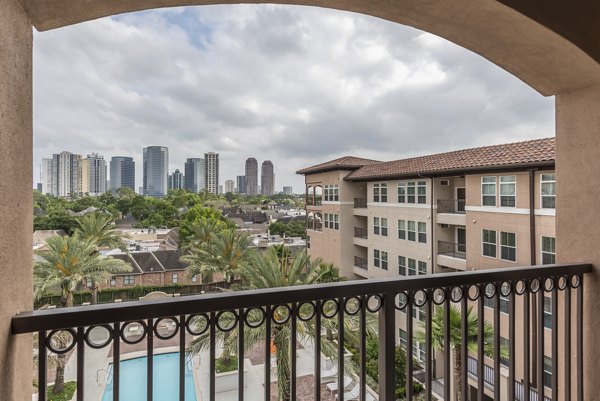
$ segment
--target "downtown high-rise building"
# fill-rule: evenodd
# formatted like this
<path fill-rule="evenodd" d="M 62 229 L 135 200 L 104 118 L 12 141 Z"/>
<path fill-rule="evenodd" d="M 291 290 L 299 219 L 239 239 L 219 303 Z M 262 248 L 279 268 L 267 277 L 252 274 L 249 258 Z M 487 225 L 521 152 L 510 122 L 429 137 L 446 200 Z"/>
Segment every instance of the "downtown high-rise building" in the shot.
<path fill-rule="evenodd" d="M 236 179 L 237 189 L 236 187 L 237 193 L 244 194 L 246 193 L 246 177 L 244 176 L 237 176 Z"/>
<path fill-rule="evenodd" d="M 245 165 L 245 189 L 246 189 L 245 193 L 249 196 L 254 196 L 258 194 L 258 161 L 254 158 L 247 158 Z"/>
<path fill-rule="evenodd" d="M 135 191 L 135 163 L 132 157 L 120 156 L 115 156 L 111 158 L 110 165 L 110 188 L 113 192 L 122 187 L 128 187 Z"/>
<path fill-rule="evenodd" d="M 81 176 L 82 178 L 82 192 L 92 195 L 99 195 L 107 191 L 107 167 L 106 162 L 103 156 L 96 153 L 87 154 L 87 158 L 82 160 Z"/>
<path fill-rule="evenodd" d="M 205 160 L 201 158 L 188 158 L 184 166 L 184 183 L 183 188 L 194 193 L 198 193 L 205 189 L 205 172 L 206 168 L 205 164 Z"/>
<path fill-rule="evenodd" d="M 214 152 L 209 152 L 204 154 L 205 164 L 205 187 L 208 192 L 215 194 L 219 194 L 219 154 Z"/>
<path fill-rule="evenodd" d="M 54 154 L 52 158 L 42 159 L 42 187 L 43 193 L 51 194 L 55 196 L 65 197 L 75 193 L 82 193 L 82 156 L 65 151 L 58 154 Z"/>
<path fill-rule="evenodd" d="M 262 163 L 261 170 L 261 194 L 269 196 L 274 194 L 274 167 L 271 161 L 267 160 Z"/>
<path fill-rule="evenodd" d="M 225 183 L 224 188 L 224 192 L 226 193 L 231 192 L 233 193 L 235 188 L 235 184 L 233 180 L 226 180 Z"/>
<path fill-rule="evenodd" d="M 143 149 L 143 194 L 150 196 L 164 196 L 167 194 L 168 186 L 168 167 L 169 163 L 168 148 L 161 146 L 150 146 Z"/>
<path fill-rule="evenodd" d="M 293 195 L 293 187 L 291 186 L 283 186 L 283 194 L 286 195 Z"/>
<path fill-rule="evenodd" d="M 169 175 L 168 180 L 168 189 L 173 189 L 177 190 L 179 189 L 183 189 L 184 179 L 184 174 L 178 169 L 176 169 L 173 173 Z"/>

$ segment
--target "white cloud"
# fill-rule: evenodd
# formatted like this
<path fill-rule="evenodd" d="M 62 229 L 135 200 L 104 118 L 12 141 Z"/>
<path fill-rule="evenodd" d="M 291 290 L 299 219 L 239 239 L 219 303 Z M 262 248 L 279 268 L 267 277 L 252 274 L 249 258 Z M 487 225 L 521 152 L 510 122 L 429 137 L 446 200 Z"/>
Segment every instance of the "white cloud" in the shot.
<path fill-rule="evenodd" d="M 221 182 L 242 174 L 246 157 L 274 161 L 278 186 L 291 185 L 300 193 L 302 178 L 293 174 L 297 169 L 345 154 L 353 154 L 385 160 L 464 147 L 554 135 L 553 99 L 544 98 L 509 74 L 476 55 L 434 35 L 367 16 L 317 8 L 264 5 L 244 5 L 164 9 L 107 18 L 34 35 L 34 164 L 62 149 L 82 153 L 100 152 L 107 158 L 116 155 L 133 155 L 137 163 L 137 184 L 141 185 L 141 147 L 160 144 L 170 148 L 171 170 L 183 167 L 184 160 L 213 150 L 221 154 Z"/>

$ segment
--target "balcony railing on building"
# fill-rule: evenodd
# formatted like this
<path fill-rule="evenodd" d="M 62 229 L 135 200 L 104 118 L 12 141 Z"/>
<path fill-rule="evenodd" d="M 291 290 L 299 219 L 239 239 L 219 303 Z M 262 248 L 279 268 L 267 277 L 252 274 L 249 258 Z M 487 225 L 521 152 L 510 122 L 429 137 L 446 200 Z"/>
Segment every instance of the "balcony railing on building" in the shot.
<path fill-rule="evenodd" d="M 368 262 L 366 258 L 358 257 L 359 256 L 354 256 L 354 266 L 365 270 L 368 270 Z"/>
<path fill-rule="evenodd" d="M 261 391 L 260 399 L 271 401 L 278 386 L 286 386 L 291 401 L 306 398 L 320 400 L 327 391 L 326 382 L 330 380 L 331 388 L 347 389 L 337 392 L 337 400 L 396 400 L 395 357 L 399 326 L 405 331 L 403 346 L 406 351 L 405 380 L 410 384 L 415 382 L 417 352 L 425 373 L 420 375 L 426 400 L 430 400 L 438 378 L 443 377 L 442 399 L 454 400 L 450 385 L 454 380 L 453 349 L 434 348 L 434 344 L 452 344 L 455 338 L 462 338 L 457 382 L 462 386 L 462 400 L 467 400 L 468 386 L 474 384 L 479 401 L 491 396 L 496 400 L 537 401 L 533 398 L 534 382 L 543 387 L 545 370 L 552 376 L 546 394 L 549 400 L 561 399 L 582 401 L 583 337 L 583 282 L 585 274 L 593 271 L 590 263 L 526 267 L 368 280 L 209 294 L 204 295 L 26 312 L 12 318 L 12 334 L 37 333 L 39 401 L 47 400 L 48 355 L 69 355 L 76 360 L 70 367 L 77 386 L 77 401 L 86 399 L 86 390 L 101 386 L 113 401 L 123 399 L 121 391 L 138 380 L 123 380 L 121 369 L 127 353 L 156 355 L 165 342 L 178 356 L 176 369 L 161 373 L 153 358 L 148 358 L 142 373 L 148 400 L 153 400 L 153 384 L 172 372 L 179 376 L 171 399 L 186 400 L 186 376 L 202 371 L 207 385 L 196 390 L 204 400 L 213 401 L 217 398 L 216 360 L 223 351 L 223 338 L 235 345 L 238 373 L 253 365 L 253 375 L 239 374 L 233 386 L 239 401 L 250 398 L 250 392 Z M 270 360 L 278 352 L 272 342 L 284 332 L 291 333 L 283 343 L 289 345 L 289 380 L 278 383 Z M 367 380 L 367 335 L 376 335 L 379 351 L 378 386 L 371 388 Z M 472 307 L 476 316 L 483 317 L 485 299 L 491 300 L 494 306 L 490 323 L 480 318 L 473 327 L 464 312 Z M 207 341 L 201 358 L 189 357 L 186 350 L 190 340 L 201 337 Z M 544 336 L 532 336 L 534 332 L 544 332 L 544 297 L 549 297 L 553 312 L 550 318 L 551 331 Z M 110 372 L 111 386 L 84 380 L 97 375 L 99 359 L 101 368 Z M 244 338 L 256 335 L 256 329 L 263 333 L 258 350 L 246 350 Z M 500 362 L 506 346 L 508 385 L 500 386 Z M 544 369 L 544 352 L 551 349 L 552 363 Z M 405 399 L 412 399 L 416 388 L 407 384 Z M 483 337 L 486 325 L 494 327 L 491 339 Z M 490 367 L 482 363 L 490 351 L 494 360 Z M 501 321 L 501 302 L 507 302 L 507 312 Z M 501 329 L 507 332 L 507 345 L 501 345 Z M 110 350 L 110 358 L 99 357 L 99 350 Z M 350 358 L 346 348 L 355 350 L 356 358 Z M 530 350 L 541 350 L 533 360 Z M 255 365 L 246 363 L 246 358 L 253 358 Z M 356 257 L 359 266 L 366 260 Z M 432 369 L 435 358 L 437 374 Z M 356 340 L 354 348 L 346 346 Z M 559 374 L 563 379 L 559 389 Z"/>
<path fill-rule="evenodd" d="M 368 237 L 368 231 L 366 228 L 354 227 L 354 237 L 357 238 L 367 239 Z"/>
<path fill-rule="evenodd" d="M 354 208 L 367 208 L 367 199 L 363 198 L 354 198 Z"/>
<path fill-rule="evenodd" d="M 466 203 L 465 199 L 454 199 L 446 200 L 438 199 L 437 204 L 437 213 L 454 213 L 465 214 L 465 207 Z"/>
<path fill-rule="evenodd" d="M 437 251 L 438 255 L 445 255 L 456 258 L 462 259 L 466 259 L 466 244 L 462 243 L 458 243 L 445 241 L 438 241 L 438 246 Z"/>

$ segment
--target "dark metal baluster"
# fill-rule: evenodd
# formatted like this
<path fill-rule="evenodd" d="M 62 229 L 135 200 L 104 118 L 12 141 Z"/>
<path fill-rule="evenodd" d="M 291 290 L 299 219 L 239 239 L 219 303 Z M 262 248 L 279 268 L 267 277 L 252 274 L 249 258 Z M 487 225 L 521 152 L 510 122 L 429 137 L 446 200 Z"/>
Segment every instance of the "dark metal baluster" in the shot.
<path fill-rule="evenodd" d="M 47 339 L 45 330 L 38 332 L 38 401 L 46 401 L 47 383 L 47 354 L 46 339 Z"/>
<path fill-rule="evenodd" d="M 314 384 L 314 400 L 321 401 L 321 333 L 322 329 L 321 322 L 322 304 L 320 300 L 315 302 L 315 342 L 314 369 L 315 373 L 314 375 L 315 379 Z"/>
<path fill-rule="evenodd" d="M 77 401 L 84 401 L 84 392 L 85 386 L 84 363 L 85 359 L 84 354 L 85 350 L 84 331 L 84 327 L 78 327 L 77 330 Z"/>
<path fill-rule="evenodd" d="M 577 355 L 576 359 L 577 367 L 577 401 L 583 401 L 583 363 L 583 283 L 583 275 L 578 275 L 580 282 L 577 290 L 576 309 L 576 331 Z"/>
<path fill-rule="evenodd" d="M 297 360 L 297 323 L 298 305 L 294 303 L 291 307 L 291 351 L 290 353 L 291 361 L 290 396 L 290 400 L 296 400 L 297 363 L 296 358 Z"/>
<path fill-rule="evenodd" d="M 515 292 L 515 287 L 511 282 L 511 288 L 509 298 L 509 348 L 508 352 L 509 362 L 508 360 L 509 365 L 508 370 L 509 370 L 508 379 L 508 400 L 515 400 L 515 330 L 515 306 L 516 301 Z"/>
<path fill-rule="evenodd" d="M 469 338 L 467 317 L 468 305 L 468 294 L 469 286 L 463 288 L 463 294 L 461 302 L 461 332 L 463 340 L 464 340 L 461 349 L 461 375 L 460 380 L 462 393 L 461 394 L 462 401 L 467 401 L 468 377 L 467 366 L 468 368 L 468 345 Z"/>
<path fill-rule="evenodd" d="M 245 332 L 244 309 L 240 308 L 238 312 L 239 319 L 238 320 L 238 401 L 244 401 L 244 362 L 245 352 L 244 350 Z"/>
<path fill-rule="evenodd" d="M 406 325 L 407 331 L 407 339 L 406 362 L 406 400 L 412 400 L 412 394 L 413 360 L 413 319 L 414 319 L 412 306 L 414 303 L 414 294 L 410 292 L 407 296 L 406 305 L 406 311 L 407 321 Z M 394 359 L 394 353 L 386 355 L 389 358 Z M 394 364 L 393 360 L 391 364 Z"/>
<path fill-rule="evenodd" d="M 344 299 L 340 297 L 338 307 L 338 401 L 344 401 L 344 378 L 345 374 L 344 365 Z"/>
<path fill-rule="evenodd" d="M 523 389 L 524 393 L 523 398 L 524 401 L 530 401 L 530 325 L 530 287 L 528 282 L 524 282 L 525 287 L 523 297 L 523 336 L 524 348 L 523 369 L 524 373 L 523 377 L 524 383 Z"/>
<path fill-rule="evenodd" d="M 121 328 L 120 323 L 113 323 L 113 369 L 112 373 L 113 387 L 113 401 L 119 401 L 120 391 L 120 354 L 121 332 Z"/>
<path fill-rule="evenodd" d="M 360 367 L 359 377 L 360 389 L 360 401 L 366 401 L 366 339 L 367 335 L 366 326 L 366 305 L 369 297 L 363 296 L 360 300 Z"/>
<path fill-rule="evenodd" d="M 479 285 L 478 312 L 477 320 L 478 324 L 478 333 L 477 338 L 478 342 L 477 349 L 478 353 L 477 368 L 477 377 L 478 387 L 477 392 L 479 401 L 484 401 L 484 368 L 485 364 L 484 355 L 485 357 L 484 348 L 484 324 L 485 320 L 484 311 L 485 285 Z"/>
<path fill-rule="evenodd" d="M 266 306 L 265 309 L 265 401 L 270 401 L 271 385 L 271 328 L 272 310 L 270 306 Z"/>
<path fill-rule="evenodd" d="M 494 385 L 493 389 L 494 393 L 494 400 L 500 400 L 500 359 L 501 355 L 500 340 L 500 301 L 501 283 L 498 283 L 496 289 L 494 300 Z"/>
<path fill-rule="evenodd" d="M 216 316 L 215 312 L 211 312 L 209 316 L 209 401 L 215 401 L 216 395 L 215 383 L 216 379 L 216 370 L 215 366 L 216 358 Z"/>
<path fill-rule="evenodd" d="M 179 358 L 179 401 L 185 401 L 185 379 L 186 375 L 185 368 L 186 363 L 185 344 L 185 315 L 180 315 L 179 320 Z"/>
<path fill-rule="evenodd" d="M 379 401 L 395 401 L 395 365 L 394 361 L 395 349 L 395 292 L 382 294 L 382 301 L 383 303 L 379 311 L 379 380 L 378 384 L 379 390 Z"/>
<path fill-rule="evenodd" d="M 450 325 L 450 310 L 451 306 L 450 301 L 450 292 L 445 290 L 444 323 L 444 348 L 445 352 L 444 365 L 444 400 L 451 400 L 451 380 L 452 382 L 451 373 L 450 363 L 451 355 L 451 349 L 450 344 L 451 340 L 450 333 L 451 328 Z"/>
<path fill-rule="evenodd" d="M 538 401 L 543 401 L 544 393 L 544 384 L 543 380 L 544 366 L 544 342 L 545 336 L 544 313 L 544 293 L 543 280 L 540 279 L 540 287 L 537 296 L 537 356 L 538 360 L 533 362 L 537 364 L 537 374 L 536 381 L 537 385 Z"/>
<path fill-rule="evenodd" d="M 571 321 L 572 321 L 571 314 L 571 310 L 572 306 L 571 301 L 571 289 L 568 281 L 564 294 L 565 299 L 564 306 L 564 348 L 565 367 L 564 372 L 565 376 L 564 383 L 565 388 L 564 397 L 565 400 L 571 400 L 571 363 L 572 359 L 571 348 L 571 332 L 572 328 Z M 565 280 L 569 280 L 565 278 Z"/>
<path fill-rule="evenodd" d="M 557 284 L 556 281 L 552 291 L 552 320 L 551 322 L 552 332 L 551 334 L 552 338 L 552 400 L 558 400 L 558 293 L 556 288 Z M 570 356 L 565 356 L 566 358 Z"/>
<path fill-rule="evenodd" d="M 147 323 L 148 325 L 147 350 L 147 401 L 153 401 L 153 350 L 154 328 L 154 323 L 153 319 L 148 319 Z"/>
<path fill-rule="evenodd" d="M 433 310 L 432 303 L 433 291 L 428 291 L 427 295 L 426 310 L 425 335 L 425 348 L 426 358 L 425 375 L 426 401 L 432 401 L 432 362 L 433 358 L 432 351 L 432 326 Z"/>

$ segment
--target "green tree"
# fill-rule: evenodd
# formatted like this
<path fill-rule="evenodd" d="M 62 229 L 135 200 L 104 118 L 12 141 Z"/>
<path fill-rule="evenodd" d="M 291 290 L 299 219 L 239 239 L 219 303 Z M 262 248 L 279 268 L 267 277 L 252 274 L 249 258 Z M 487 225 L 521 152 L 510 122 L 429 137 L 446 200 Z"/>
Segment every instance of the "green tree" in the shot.
<path fill-rule="evenodd" d="M 198 232 L 196 226 L 212 224 L 216 226 L 215 231 L 217 231 L 234 227 L 233 223 L 225 217 L 217 210 L 197 204 L 191 208 L 181 216 L 179 225 L 180 229 L 180 238 L 184 247 L 189 242 L 188 239 Z M 211 221 L 214 223 L 207 223 Z"/>
<path fill-rule="evenodd" d="M 460 400 L 462 392 L 461 381 L 456 379 L 460 377 L 462 368 L 462 347 L 467 346 L 469 352 L 477 352 L 479 336 L 479 331 L 478 326 L 479 322 L 477 314 L 473 312 L 472 306 L 468 306 L 466 313 L 467 327 L 467 331 L 468 335 L 466 339 L 462 337 L 462 314 L 461 309 L 455 306 L 451 306 L 450 311 L 450 342 L 449 347 L 453 351 L 454 363 L 454 378 L 456 385 L 456 400 Z M 437 307 L 434 312 L 432 319 L 432 347 L 446 352 L 445 335 L 445 313 L 443 307 Z M 489 357 L 494 357 L 494 345 L 493 343 L 494 331 L 492 324 L 484 320 L 483 329 L 483 334 L 484 354 Z M 425 332 L 423 323 L 416 336 L 420 342 L 425 342 Z M 502 348 L 500 357 L 504 358 L 508 356 L 506 349 Z M 448 351 L 447 356 L 451 354 Z"/>
<path fill-rule="evenodd" d="M 108 279 L 112 274 L 130 271 L 132 267 L 120 260 L 100 255 L 95 252 L 95 244 L 91 241 L 82 240 L 78 237 L 65 237 L 58 236 L 47 239 L 48 250 L 37 251 L 34 261 L 34 294 L 37 300 L 50 291 L 59 290 L 61 294 L 61 303 L 63 307 L 73 306 L 73 294 L 79 284 L 88 280 L 95 280 Z M 57 355 L 55 386 L 53 390 L 56 394 L 62 392 L 64 388 L 64 378 L 65 354 Z"/>

